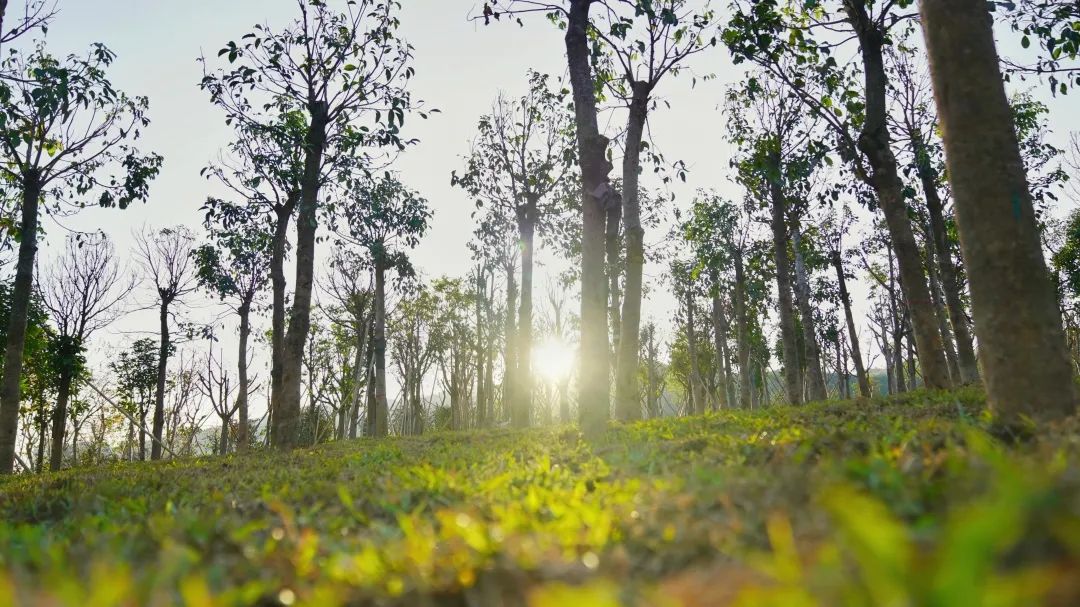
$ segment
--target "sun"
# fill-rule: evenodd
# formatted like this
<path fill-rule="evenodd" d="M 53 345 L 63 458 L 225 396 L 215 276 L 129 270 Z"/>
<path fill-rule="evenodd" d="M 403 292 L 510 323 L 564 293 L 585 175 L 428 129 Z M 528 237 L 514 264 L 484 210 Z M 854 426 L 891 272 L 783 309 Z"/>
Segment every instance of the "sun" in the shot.
<path fill-rule="evenodd" d="M 533 347 L 533 367 L 537 374 L 544 379 L 552 382 L 556 382 L 567 379 L 571 374 L 576 353 L 574 347 L 559 339 L 550 338 Z"/>

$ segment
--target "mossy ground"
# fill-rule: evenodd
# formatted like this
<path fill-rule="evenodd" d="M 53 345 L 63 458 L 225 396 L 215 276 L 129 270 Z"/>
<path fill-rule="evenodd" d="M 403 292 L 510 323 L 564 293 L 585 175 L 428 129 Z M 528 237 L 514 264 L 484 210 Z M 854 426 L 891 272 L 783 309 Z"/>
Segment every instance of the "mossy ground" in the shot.
<path fill-rule="evenodd" d="M 1009 446 L 991 437 L 979 393 L 916 394 L 888 401 L 835 403 L 652 421 L 616 427 L 590 442 L 571 429 L 440 434 L 418 438 L 337 443 L 300 451 L 89 469 L 14 479 L 0 486 L 0 605 L 243 605 L 247 604 L 498 605 L 983 605 L 1080 604 L 1080 423 L 1073 419 Z"/>

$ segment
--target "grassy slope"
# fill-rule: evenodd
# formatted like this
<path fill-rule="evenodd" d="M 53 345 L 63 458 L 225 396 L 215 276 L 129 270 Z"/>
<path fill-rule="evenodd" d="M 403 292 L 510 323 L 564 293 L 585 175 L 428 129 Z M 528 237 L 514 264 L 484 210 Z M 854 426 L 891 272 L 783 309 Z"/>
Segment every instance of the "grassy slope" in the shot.
<path fill-rule="evenodd" d="M 756 413 L 727 412 L 699 418 L 659 420 L 615 429 L 589 444 L 571 429 L 438 435 L 382 442 L 356 441 L 296 452 L 83 470 L 10 481 L 0 486 L 0 603 L 100 606 L 118 604 L 274 604 L 529 605 L 920 604 L 1080 604 L 1080 424 L 1072 421 L 1024 445 L 1007 447 L 988 437 L 979 394 L 920 395 L 892 402 L 826 404 Z"/>

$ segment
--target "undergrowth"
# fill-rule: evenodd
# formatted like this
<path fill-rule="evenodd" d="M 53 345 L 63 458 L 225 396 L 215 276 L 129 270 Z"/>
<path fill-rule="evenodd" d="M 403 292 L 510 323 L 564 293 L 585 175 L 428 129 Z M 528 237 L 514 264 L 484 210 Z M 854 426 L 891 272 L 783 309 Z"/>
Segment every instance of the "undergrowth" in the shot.
<path fill-rule="evenodd" d="M 888 401 L 828 403 L 755 412 L 726 411 L 695 418 L 664 419 L 613 427 L 597 440 L 585 441 L 574 428 L 441 434 L 417 438 L 336 443 L 309 450 L 75 470 L 0 483 L 0 605 L 294 605 L 655 605 L 682 607 L 713 605 L 978 605 L 1080 604 L 1080 427 L 1076 419 L 1042 430 L 1028 441 L 1005 445 L 986 432 L 991 422 L 978 392 L 917 393 Z"/>

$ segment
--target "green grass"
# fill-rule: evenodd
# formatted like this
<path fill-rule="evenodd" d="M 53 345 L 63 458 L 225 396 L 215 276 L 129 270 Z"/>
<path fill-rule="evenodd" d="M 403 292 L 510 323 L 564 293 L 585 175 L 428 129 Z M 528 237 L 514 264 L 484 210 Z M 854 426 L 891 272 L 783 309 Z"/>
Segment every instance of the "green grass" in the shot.
<path fill-rule="evenodd" d="M 1018 445 L 1003 445 L 985 432 L 990 422 L 977 392 L 917 394 L 889 402 L 837 403 L 661 420 L 616 427 L 590 443 L 572 429 L 444 434 L 380 442 L 355 441 L 295 452 L 79 470 L 7 481 L 0 489 L 0 605 L 244 605 L 248 604 L 495 605 L 975 605 L 1080 604 L 1080 422 L 1070 420 Z"/>

